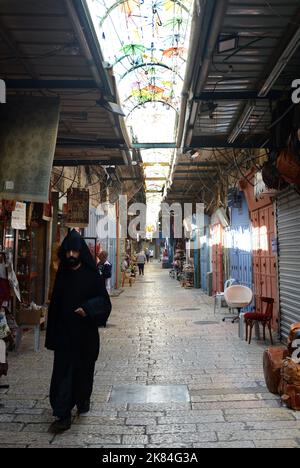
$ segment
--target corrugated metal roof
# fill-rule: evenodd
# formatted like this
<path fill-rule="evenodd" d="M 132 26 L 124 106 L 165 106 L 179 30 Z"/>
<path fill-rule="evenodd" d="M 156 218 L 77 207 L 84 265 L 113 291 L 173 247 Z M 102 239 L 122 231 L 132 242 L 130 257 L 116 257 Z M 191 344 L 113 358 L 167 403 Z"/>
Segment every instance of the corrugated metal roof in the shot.
<path fill-rule="evenodd" d="M 75 21 L 68 9 L 68 2 L 59 0 L 0 0 L 0 50 L 1 78 L 7 82 L 8 93 L 29 93 L 47 96 L 59 95 L 61 102 L 61 114 L 56 161 L 63 162 L 65 157 L 67 163 L 72 161 L 73 143 L 75 139 L 77 147 L 74 151 L 74 161 L 83 161 L 90 159 L 88 142 L 94 143 L 92 159 L 120 164 L 124 164 L 124 154 L 120 151 L 128 147 L 118 119 L 104 109 L 98 101 L 108 88 L 107 82 L 114 83 L 109 77 L 109 72 L 104 69 L 97 47 L 93 40 L 92 33 L 87 26 L 84 10 L 78 7 L 82 2 L 71 2 L 71 8 L 76 7 L 74 11 Z M 87 57 L 76 27 L 75 20 L 81 26 L 85 42 L 89 48 L 92 60 Z M 99 73 L 100 79 L 97 84 L 91 66 Z M 64 145 L 59 144 L 63 137 Z M 115 150 L 107 151 L 114 146 Z"/>

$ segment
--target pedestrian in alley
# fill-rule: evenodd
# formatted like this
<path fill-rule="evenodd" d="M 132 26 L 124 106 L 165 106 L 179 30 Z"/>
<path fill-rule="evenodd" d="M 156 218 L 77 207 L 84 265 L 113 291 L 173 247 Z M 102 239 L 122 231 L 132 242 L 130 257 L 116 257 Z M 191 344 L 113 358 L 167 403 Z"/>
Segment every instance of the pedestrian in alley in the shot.
<path fill-rule="evenodd" d="M 150 257 L 150 252 L 148 248 L 146 248 L 145 253 L 147 261 L 147 263 L 149 263 Z"/>
<path fill-rule="evenodd" d="M 137 256 L 137 263 L 139 270 L 139 276 L 143 275 L 144 277 L 144 270 L 145 264 L 147 260 L 146 256 L 144 251 L 142 250 Z"/>
<path fill-rule="evenodd" d="M 46 348 L 54 351 L 54 363 L 50 391 L 50 401 L 56 421 L 51 424 L 49 431 L 53 433 L 63 432 L 71 427 L 71 412 L 76 404 L 79 414 L 88 412 L 90 407 L 90 398 L 92 393 L 95 363 L 98 357 L 100 345 L 98 327 L 105 323 L 111 311 L 111 302 L 105 286 L 104 280 L 100 275 L 94 260 L 85 242 L 76 231 L 72 230 L 63 241 L 58 254 L 60 261 L 49 309 L 46 337 Z"/>
<path fill-rule="evenodd" d="M 100 275 L 101 276 L 102 276 L 105 281 L 106 287 L 109 292 L 111 288 L 110 278 L 111 280 L 112 274 L 112 265 L 108 260 L 108 253 L 105 251 L 101 251 L 97 256 L 99 262 L 98 263 L 98 268 Z"/>

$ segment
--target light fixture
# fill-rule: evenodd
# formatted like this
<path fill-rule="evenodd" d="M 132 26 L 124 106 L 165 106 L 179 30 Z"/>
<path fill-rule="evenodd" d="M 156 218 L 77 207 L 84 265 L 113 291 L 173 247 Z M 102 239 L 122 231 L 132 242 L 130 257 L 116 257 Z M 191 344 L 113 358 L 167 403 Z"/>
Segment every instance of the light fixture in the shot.
<path fill-rule="evenodd" d="M 220 35 L 218 39 L 217 46 L 217 51 L 219 54 L 237 49 L 239 44 L 239 37 L 236 33 L 235 35 Z"/>
<path fill-rule="evenodd" d="M 192 159 L 195 159 L 200 156 L 200 155 L 199 151 L 195 150 L 188 150 L 186 153 L 186 155 Z"/>
<path fill-rule="evenodd" d="M 234 143 L 237 139 L 240 134 L 249 121 L 256 107 L 255 103 L 254 101 L 250 101 L 250 102 L 246 107 L 239 121 L 229 137 L 228 140 L 229 143 Z"/>
<path fill-rule="evenodd" d="M 103 108 L 109 112 L 125 117 L 125 115 L 120 105 L 116 103 L 109 101 L 108 101 L 103 98 L 100 98 L 102 99 L 96 101 L 96 102 L 99 106 Z"/>
<path fill-rule="evenodd" d="M 200 156 L 200 152 L 198 151 L 193 151 L 191 155 L 191 159 L 195 159 L 199 157 Z"/>
<path fill-rule="evenodd" d="M 300 46 L 300 27 L 297 31 L 287 46 L 270 74 L 268 78 L 265 82 L 258 95 L 260 97 L 266 97 L 269 92 L 272 88 L 291 59 L 294 54 Z"/>

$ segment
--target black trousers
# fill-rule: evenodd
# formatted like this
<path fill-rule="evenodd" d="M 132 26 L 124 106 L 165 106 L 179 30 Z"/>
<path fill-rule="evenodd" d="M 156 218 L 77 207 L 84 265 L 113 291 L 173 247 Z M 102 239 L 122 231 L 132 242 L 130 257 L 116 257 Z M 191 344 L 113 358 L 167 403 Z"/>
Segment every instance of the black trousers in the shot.
<path fill-rule="evenodd" d="M 54 354 L 54 364 L 50 390 L 50 401 L 54 416 L 60 419 L 66 419 L 71 417 L 71 412 L 75 405 L 81 406 L 90 399 L 92 393 L 95 367 L 95 361 L 89 359 L 83 355 L 70 358 L 62 351 L 56 351 Z"/>
<path fill-rule="evenodd" d="M 139 271 L 139 275 L 142 275 L 140 274 L 144 275 L 144 270 L 145 264 L 138 264 Z"/>

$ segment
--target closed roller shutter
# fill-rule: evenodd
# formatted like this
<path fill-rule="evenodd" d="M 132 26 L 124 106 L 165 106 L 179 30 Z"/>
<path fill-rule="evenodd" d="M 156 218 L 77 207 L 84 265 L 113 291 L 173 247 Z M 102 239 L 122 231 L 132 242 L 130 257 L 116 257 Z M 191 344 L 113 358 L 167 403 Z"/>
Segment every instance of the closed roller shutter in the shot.
<path fill-rule="evenodd" d="M 300 223 L 300 195 L 294 191 L 291 190 L 283 192 L 279 196 L 277 204 L 277 223 L 279 247 L 279 276 L 280 298 L 280 320 L 281 338 L 286 339 L 289 333 L 290 325 L 296 322 L 300 322 Z"/>

